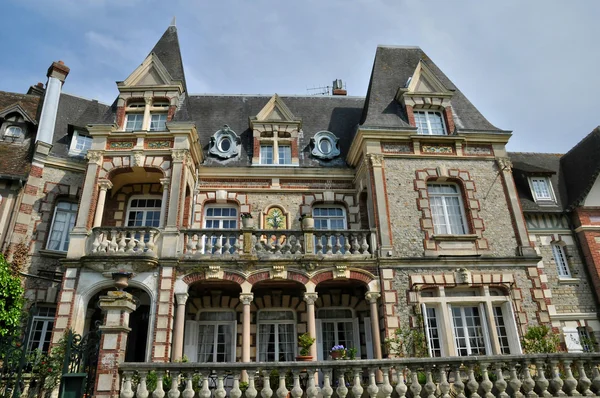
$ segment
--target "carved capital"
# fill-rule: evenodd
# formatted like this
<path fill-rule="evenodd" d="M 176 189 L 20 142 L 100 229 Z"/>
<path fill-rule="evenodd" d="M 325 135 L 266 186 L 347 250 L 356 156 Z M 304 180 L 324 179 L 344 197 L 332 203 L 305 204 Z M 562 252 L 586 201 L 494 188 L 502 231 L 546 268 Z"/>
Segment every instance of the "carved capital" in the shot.
<path fill-rule="evenodd" d="M 189 294 L 187 293 L 176 293 L 175 295 L 176 301 L 178 305 L 185 305 L 189 296 Z"/>
<path fill-rule="evenodd" d="M 304 302 L 305 300 L 308 305 L 314 305 L 316 301 L 318 298 L 318 293 L 314 292 L 315 293 L 310 293 L 306 292 L 308 293 L 304 293 Z"/>
<path fill-rule="evenodd" d="M 89 163 L 95 163 L 99 165 L 101 164 L 101 161 L 103 157 L 103 151 L 88 150 L 86 157 L 89 161 Z"/>
<path fill-rule="evenodd" d="M 381 296 L 382 295 L 378 292 L 367 292 L 365 295 L 365 299 L 370 303 L 376 303 L 377 301 Z"/>
<path fill-rule="evenodd" d="M 152 103 L 152 97 L 145 97 L 144 100 L 146 105 L 150 106 Z"/>
<path fill-rule="evenodd" d="M 372 166 L 375 167 L 382 167 L 383 163 L 383 155 L 377 154 L 369 154 L 368 157 Z"/>
<path fill-rule="evenodd" d="M 241 293 L 239 297 L 239 299 L 242 303 L 244 305 L 250 305 L 252 302 L 254 298 L 253 293 Z"/>
<path fill-rule="evenodd" d="M 503 158 L 498 158 L 496 159 L 499 167 L 502 171 L 505 171 L 510 173 L 512 170 L 512 163 L 508 157 L 501 157 Z"/>
<path fill-rule="evenodd" d="M 110 190 L 113 186 L 112 182 L 110 180 L 104 179 L 102 179 L 98 181 L 98 185 L 101 191 L 105 191 Z"/>
<path fill-rule="evenodd" d="M 166 178 L 161 178 L 159 181 L 160 183 L 163 187 L 163 189 L 167 189 L 169 186 L 170 182 L 170 178 L 168 177 Z"/>
<path fill-rule="evenodd" d="M 190 152 L 186 149 L 175 149 L 177 150 L 172 150 L 172 151 L 171 155 L 174 162 L 184 162 L 186 159 L 189 153 Z"/>

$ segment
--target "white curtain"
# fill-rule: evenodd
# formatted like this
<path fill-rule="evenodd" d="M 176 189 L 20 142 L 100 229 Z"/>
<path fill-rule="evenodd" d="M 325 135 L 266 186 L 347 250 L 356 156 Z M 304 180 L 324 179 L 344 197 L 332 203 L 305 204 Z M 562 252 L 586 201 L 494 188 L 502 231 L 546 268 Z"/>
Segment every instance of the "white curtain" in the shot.
<path fill-rule="evenodd" d="M 213 349 L 215 333 L 215 325 L 199 325 L 198 355 L 198 362 L 213 362 Z"/>

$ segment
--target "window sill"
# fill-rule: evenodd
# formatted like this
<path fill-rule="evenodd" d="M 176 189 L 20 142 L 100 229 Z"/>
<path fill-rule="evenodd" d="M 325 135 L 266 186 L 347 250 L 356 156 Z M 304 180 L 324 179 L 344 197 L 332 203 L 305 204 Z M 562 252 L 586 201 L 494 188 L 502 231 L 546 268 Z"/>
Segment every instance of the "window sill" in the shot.
<path fill-rule="evenodd" d="M 299 167 L 299 164 L 255 164 L 252 166 L 257 167 L 286 167 L 284 168 L 291 167 Z"/>
<path fill-rule="evenodd" d="M 45 256 L 43 257 L 60 258 L 64 258 L 67 256 L 67 252 L 66 252 L 44 249 L 40 250 L 39 251 L 40 255 Z"/>
<path fill-rule="evenodd" d="M 579 284 L 580 280 L 581 282 L 580 278 L 567 277 L 563 277 L 559 276 L 558 279 L 558 283 L 561 284 Z"/>
<path fill-rule="evenodd" d="M 463 234 L 459 235 L 451 234 L 435 234 L 432 236 L 432 240 L 437 241 L 476 241 L 479 237 L 475 234 Z"/>

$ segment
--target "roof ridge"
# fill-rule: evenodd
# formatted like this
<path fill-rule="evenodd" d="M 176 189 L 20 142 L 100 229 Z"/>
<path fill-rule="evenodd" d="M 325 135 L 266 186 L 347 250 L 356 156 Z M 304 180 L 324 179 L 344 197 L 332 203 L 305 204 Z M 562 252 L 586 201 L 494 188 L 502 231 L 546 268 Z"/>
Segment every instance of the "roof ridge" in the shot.
<path fill-rule="evenodd" d="M 422 50 L 420 46 L 401 45 L 391 45 L 379 44 L 378 43 L 377 48 L 387 48 L 406 49 L 415 49 Z"/>
<path fill-rule="evenodd" d="M 547 152 L 525 152 L 517 151 L 519 152 L 513 151 L 507 151 L 508 154 L 533 154 L 546 155 L 550 155 L 563 156 L 564 154 L 565 153 Z"/>
<path fill-rule="evenodd" d="M 577 148 L 593 134 L 596 132 L 600 132 L 600 125 L 592 129 L 592 131 L 590 132 L 584 137 L 568 151 L 564 154 L 565 156 L 573 151 Z"/>
<path fill-rule="evenodd" d="M 200 96 L 206 96 L 204 97 L 212 96 L 227 97 L 225 96 L 238 97 L 264 97 L 271 98 L 275 94 L 241 94 L 213 93 L 192 93 L 188 94 L 189 97 Z M 314 95 L 292 94 L 276 94 L 280 97 L 289 97 L 312 98 L 319 98 L 354 99 L 365 99 L 365 96 L 341 96 L 343 95 L 338 96 L 328 95 L 324 96 Z"/>

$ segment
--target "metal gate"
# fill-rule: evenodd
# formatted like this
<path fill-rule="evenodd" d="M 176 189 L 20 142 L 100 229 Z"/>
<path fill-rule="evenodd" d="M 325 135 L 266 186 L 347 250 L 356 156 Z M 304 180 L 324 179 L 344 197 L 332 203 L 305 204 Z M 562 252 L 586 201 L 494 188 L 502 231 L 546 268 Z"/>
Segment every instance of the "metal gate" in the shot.
<path fill-rule="evenodd" d="M 16 398 L 20 396 L 24 386 L 22 382 L 22 375 L 26 362 L 26 352 L 25 345 L 21 339 L 13 336 L 0 336 L 0 397 L 5 398 Z"/>
<path fill-rule="evenodd" d="M 60 398 L 76 398 L 89 397 L 93 394 L 100 342 L 100 330 L 96 330 L 88 333 L 82 337 L 82 336 L 69 331 L 66 336 L 66 349 L 60 388 Z"/>

